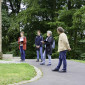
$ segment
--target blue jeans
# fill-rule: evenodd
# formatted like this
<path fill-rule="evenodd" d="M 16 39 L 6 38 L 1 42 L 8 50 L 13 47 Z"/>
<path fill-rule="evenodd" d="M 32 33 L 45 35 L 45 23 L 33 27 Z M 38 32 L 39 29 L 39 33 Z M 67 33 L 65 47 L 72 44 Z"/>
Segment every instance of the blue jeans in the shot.
<path fill-rule="evenodd" d="M 44 51 L 43 56 L 43 62 L 41 62 L 45 64 L 46 55 L 46 51 Z M 49 64 L 51 64 L 51 55 L 47 55 L 49 60 Z"/>
<path fill-rule="evenodd" d="M 23 62 L 25 59 L 25 50 L 23 50 L 23 46 L 20 46 L 20 47 L 21 59 Z"/>
<path fill-rule="evenodd" d="M 43 59 L 43 48 L 41 46 L 39 50 L 37 50 L 37 60 L 39 60 L 39 53 L 40 51 L 41 59 L 42 61 Z"/>
<path fill-rule="evenodd" d="M 66 55 L 67 51 L 65 50 L 66 51 L 61 51 L 59 55 L 59 61 L 58 65 L 56 69 L 60 69 L 60 68 L 62 64 L 63 61 L 63 69 L 61 70 L 66 70 L 67 68 Z"/>

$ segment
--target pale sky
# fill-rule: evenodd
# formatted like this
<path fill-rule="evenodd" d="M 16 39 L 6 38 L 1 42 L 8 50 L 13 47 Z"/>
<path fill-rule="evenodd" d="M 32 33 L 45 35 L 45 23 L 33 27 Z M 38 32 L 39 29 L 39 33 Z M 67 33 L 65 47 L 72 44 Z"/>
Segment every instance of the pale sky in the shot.
<path fill-rule="evenodd" d="M 26 6 L 21 3 L 20 8 L 22 9 L 20 10 L 25 10 L 26 8 Z M 9 9 L 9 13 L 13 12 L 12 11 L 10 7 L 10 3 L 8 2 L 6 3 Z"/>

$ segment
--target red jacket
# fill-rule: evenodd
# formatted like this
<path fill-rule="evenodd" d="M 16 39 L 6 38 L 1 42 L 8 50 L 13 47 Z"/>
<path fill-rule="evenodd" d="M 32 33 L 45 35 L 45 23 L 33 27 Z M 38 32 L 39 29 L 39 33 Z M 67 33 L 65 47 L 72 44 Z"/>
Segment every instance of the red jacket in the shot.
<path fill-rule="evenodd" d="M 26 50 L 26 45 L 27 41 L 26 37 L 24 37 L 23 46 L 23 50 Z M 20 36 L 18 39 L 19 48 L 20 50 Z"/>

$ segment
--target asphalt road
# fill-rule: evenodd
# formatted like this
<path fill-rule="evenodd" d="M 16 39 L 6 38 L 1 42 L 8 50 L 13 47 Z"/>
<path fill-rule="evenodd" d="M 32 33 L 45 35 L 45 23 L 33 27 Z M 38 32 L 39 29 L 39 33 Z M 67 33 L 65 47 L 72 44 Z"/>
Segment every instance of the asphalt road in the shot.
<path fill-rule="evenodd" d="M 56 59 L 52 60 L 52 66 L 46 66 L 48 64 L 48 60 L 46 60 L 46 65 L 44 66 L 41 66 L 39 61 L 38 63 L 34 61 L 37 61 L 35 60 L 27 60 L 26 62 L 39 68 L 39 70 L 40 68 L 43 73 L 43 77 L 36 81 L 30 83 L 24 84 L 22 85 L 85 85 L 85 64 L 77 62 L 67 60 L 69 61 L 67 61 L 68 65 L 68 68 L 67 73 L 52 72 L 52 68 L 53 69 L 57 66 L 58 62 L 58 61 L 59 60 Z M 61 68 L 62 70 L 62 67 Z"/>

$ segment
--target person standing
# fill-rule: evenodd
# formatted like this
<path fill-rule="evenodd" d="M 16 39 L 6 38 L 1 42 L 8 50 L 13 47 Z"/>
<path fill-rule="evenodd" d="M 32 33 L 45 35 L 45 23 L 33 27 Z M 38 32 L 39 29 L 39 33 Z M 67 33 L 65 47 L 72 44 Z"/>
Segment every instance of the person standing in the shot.
<path fill-rule="evenodd" d="M 58 66 L 52 71 L 59 71 L 59 70 L 61 66 L 63 61 L 63 68 L 61 72 L 66 72 L 67 71 L 67 67 L 66 56 L 67 51 L 70 51 L 71 50 L 67 36 L 64 32 L 64 29 L 62 27 L 58 27 L 57 30 L 57 31 L 59 35 L 58 47 L 59 57 L 59 61 Z"/>
<path fill-rule="evenodd" d="M 37 61 L 35 62 L 39 62 L 39 53 L 40 51 L 41 59 L 41 63 L 43 59 L 43 47 L 41 41 L 43 41 L 43 38 L 39 29 L 37 32 L 37 35 L 35 39 L 35 43 L 37 55 Z"/>
<path fill-rule="evenodd" d="M 47 36 L 46 40 L 45 40 L 41 42 L 45 45 L 45 49 L 43 55 L 43 62 L 39 65 L 45 65 L 45 63 L 46 55 L 47 55 L 49 60 L 49 64 L 46 66 L 50 66 L 51 65 L 51 61 L 52 49 L 53 40 L 52 33 L 51 31 L 47 31 Z"/>
<path fill-rule="evenodd" d="M 21 55 L 21 61 L 25 61 L 25 53 L 27 40 L 25 36 L 24 37 L 24 32 L 22 32 L 24 31 L 20 32 L 20 37 L 18 38 L 18 42 Z"/>

